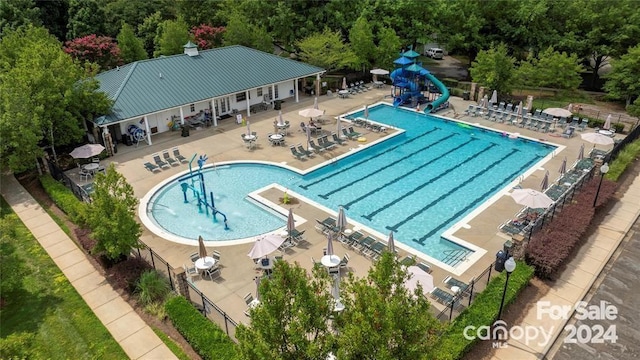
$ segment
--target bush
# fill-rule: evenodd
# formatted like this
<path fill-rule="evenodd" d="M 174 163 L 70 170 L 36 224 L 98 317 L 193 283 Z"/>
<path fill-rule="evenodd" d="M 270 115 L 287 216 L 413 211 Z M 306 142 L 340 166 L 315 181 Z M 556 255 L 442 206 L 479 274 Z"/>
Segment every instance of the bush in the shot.
<path fill-rule="evenodd" d="M 31 346 L 34 340 L 35 335 L 33 333 L 23 332 L 16 333 L 13 333 L 4 338 L 0 338 L 0 358 L 5 359 L 29 359 L 33 354 L 32 353 Z"/>
<path fill-rule="evenodd" d="M 453 96 L 459 97 L 463 97 L 463 94 L 465 90 L 457 88 L 450 88 L 450 94 Z"/>
<path fill-rule="evenodd" d="M 606 180 L 617 181 L 618 179 L 629 165 L 633 163 L 640 154 L 640 140 L 637 140 L 625 146 L 618 154 L 616 158 L 610 165 L 610 169 L 605 176 Z"/>
<path fill-rule="evenodd" d="M 616 131 L 615 132 L 620 134 L 624 132 L 625 125 L 623 124 L 625 123 L 616 123 L 611 125 L 614 127 L 612 128 Z"/>
<path fill-rule="evenodd" d="M 479 339 L 476 338 L 472 340 L 465 338 L 464 331 L 467 326 L 491 326 L 497 319 L 500 304 L 504 288 L 506 273 L 504 272 L 492 279 L 484 291 L 477 296 L 472 304 L 466 309 L 452 322 L 448 326 L 440 338 L 440 342 L 434 347 L 433 352 L 429 358 L 441 360 L 450 360 L 462 358 L 473 346 Z M 509 283 L 505 299 L 505 306 L 509 305 L 516 299 L 518 294 L 527 286 L 534 273 L 534 268 L 519 260 L 516 268 L 510 276 Z"/>
<path fill-rule="evenodd" d="M 194 350 L 205 360 L 209 359 L 214 360 L 225 359 L 232 360 L 237 358 L 238 354 L 236 345 L 217 325 L 206 318 L 189 302 L 184 297 L 178 296 L 168 300 L 165 305 L 166 311 L 174 326 L 191 345 Z"/>
<path fill-rule="evenodd" d="M 155 270 L 149 270 L 144 272 L 143 272 L 137 282 L 136 291 L 139 299 L 143 305 L 148 305 L 154 303 L 163 301 L 170 290 L 167 282 L 165 278 Z"/>
<path fill-rule="evenodd" d="M 59 208 L 68 215 L 71 220 L 78 225 L 82 226 L 86 224 L 86 220 L 87 204 L 77 199 L 73 192 L 63 185 L 54 179 L 48 174 L 41 176 L 40 181 L 44 189 Z"/>
<path fill-rule="evenodd" d="M 138 257 L 131 257 L 115 264 L 108 270 L 109 276 L 112 280 L 112 284 L 116 288 L 124 289 L 130 293 L 134 292 L 138 280 L 144 272 L 150 270 L 151 266 L 143 259 Z"/>

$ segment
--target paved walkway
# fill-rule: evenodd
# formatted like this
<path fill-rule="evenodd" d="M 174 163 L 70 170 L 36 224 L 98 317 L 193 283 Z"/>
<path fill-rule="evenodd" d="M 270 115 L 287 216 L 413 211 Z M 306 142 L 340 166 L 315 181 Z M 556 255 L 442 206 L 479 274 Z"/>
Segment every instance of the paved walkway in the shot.
<path fill-rule="evenodd" d="M 87 257 L 11 174 L 3 174 L 0 180 L 0 186 L 2 195 L 67 278 L 126 353 L 132 359 L 178 359 L 144 321 L 139 316 L 128 303 L 124 301 L 89 261 Z"/>
<path fill-rule="evenodd" d="M 640 175 L 633 182 L 624 195 L 606 216 L 595 232 L 590 236 L 572 261 L 568 263 L 562 274 L 547 294 L 543 295 L 537 303 L 547 301 L 550 306 L 573 306 L 578 302 L 583 300 L 616 250 L 640 215 Z M 522 321 L 518 324 L 508 324 L 508 328 L 516 325 L 541 328 L 552 336 L 549 342 L 543 342 L 541 336 L 530 341 L 511 339 L 507 342 L 507 346 L 496 350 L 493 359 L 510 360 L 544 359 L 549 352 L 555 340 L 560 336 L 567 336 L 568 332 L 562 330 L 571 318 L 571 312 L 564 318 L 559 316 L 554 318 L 547 313 L 543 312 L 538 313 L 538 306 L 534 303 L 523 309 Z M 625 314 L 619 314 L 618 322 L 624 322 Z M 587 305 L 599 305 L 593 303 Z"/>

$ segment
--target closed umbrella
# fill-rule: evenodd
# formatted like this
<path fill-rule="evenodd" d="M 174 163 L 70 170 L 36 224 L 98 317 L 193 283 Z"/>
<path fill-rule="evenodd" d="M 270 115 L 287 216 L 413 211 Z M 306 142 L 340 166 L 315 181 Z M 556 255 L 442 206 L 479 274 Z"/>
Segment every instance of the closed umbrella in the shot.
<path fill-rule="evenodd" d="M 419 283 L 422 287 L 422 293 L 426 296 L 434 289 L 433 276 L 416 266 L 408 266 L 407 271 L 410 275 L 409 279 L 404 283 L 406 289 L 413 293 L 418 287 Z"/>
<path fill-rule="evenodd" d="M 255 241 L 254 245 L 250 251 L 249 250 L 248 256 L 253 259 L 257 259 L 268 255 L 279 248 L 283 244 L 286 239 L 276 234 L 269 234 L 259 238 Z"/>
<path fill-rule="evenodd" d="M 285 123 L 282 116 L 282 112 L 283 111 L 279 110 L 278 117 L 278 125 L 283 126 L 281 125 L 285 125 Z"/>
<path fill-rule="evenodd" d="M 313 108 L 315 109 L 319 109 L 318 103 L 318 99 L 316 96 L 314 99 L 314 103 Z"/>
<path fill-rule="evenodd" d="M 603 126 L 603 129 L 608 130 L 610 130 L 611 126 L 612 119 L 612 115 L 610 113 L 607 117 L 605 122 Z"/>
<path fill-rule="evenodd" d="M 251 121 L 246 121 L 247 129 L 247 136 L 250 136 L 251 135 L 250 122 Z"/>
<path fill-rule="evenodd" d="M 609 145 L 614 144 L 614 140 L 610 137 L 599 133 L 598 132 L 595 132 L 591 133 L 587 133 L 581 134 L 581 138 L 584 140 L 594 144 L 594 146 L 597 145 Z"/>
<path fill-rule="evenodd" d="M 338 214 L 336 223 L 336 227 L 340 230 L 337 231 L 341 232 L 346 228 L 347 224 L 346 216 L 344 210 L 345 209 L 341 206 L 340 206 Z"/>
<path fill-rule="evenodd" d="M 82 158 L 83 159 L 88 158 L 99 155 L 103 151 L 105 150 L 105 147 L 100 144 L 86 144 L 81 146 L 74 149 L 69 155 L 76 159 Z"/>
<path fill-rule="evenodd" d="M 337 133 L 339 137 L 341 133 L 342 135 L 342 127 L 340 118 L 337 119 L 336 130 L 336 135 Z"/>
<path fill-rule="evenodd" d="M 333 243 L 332 239 L 332 235 L 333 234 L 329 233 L 327 235 L 327 244 L 326 255 L 330 255 L 328 256 L 334 255 Z"/>
<path fill-rule="evenodd" d="M 343 77 L 342 84 L 342 90 L 345 90 L 349 87 L 347 87 L 347 82 L 346 77 Z"/>
<path fill-rule="evenodd" d="M 582 144 L 579 151 L 578 157 L 578 161 L 583 159 L 584 157 L 584 144 Z"/>
<path fill-rule="evenodd" d="M 566 172 L 567 157 L 565 156 L 563 160 L 559 169 L 559 173 L 562 175 L 564 175 Z"/>
<path fill-rule="evenodd" d="M 391 231 L 388 238 L 388 243 L 387 245 L 388 249 L 391 253 L 395 253 L 395 243 L 393 233 L 393 231 Z"/>
<path fill-rule="evenodd" d="M 511 196 L 517 204 L 518 204 L 532 208 L 547 208 L 555 202 L 545 194 L 541 192 L 537 191 L 533 189 L 515 189 L 511 194 Z"/>
<path fill-rule="evenodd" d="M 544 191 L 548 188 L 549 180 L 549 171 L 547 170 L 543 178 L 540 187 L 541 185 L 541 190 Z"/>
<path fill-rule="evenodd" d="M 568 111 L 571 112 L 572 112 L 573 108 L 573 104 L 571 103 L 570 103 L 567 108 Z"/>
<path fill-rule="evenodd" d="M 290 208 L 289 211 L 287 222 L 287 230 L 290 235 L 295 229 L 295 222 L 292 208 Z"/>
<path fill-rule="evenodd" d="M 199 245 L 199 257 L 202 258 L 208 257 L 207 256 L 207 251 L 204 243 L 204 239 L 200 235 L 198 239 Z"/>
<path fill-rule="evenodd" d="M 523 103 L 521 100 L 518 105 L 516 115 L 517 113 L 517 117 L 522 118 L 524 117 Z"/>
<path fill-rule="evenodd" d="M 366 120 L 367 118 L 367 121 L 369 116 L 368 105 L 365 105 L 364 112 L 364 116 Z"/>
<path fill-rule="evenodd" d="M 310 127 L 307 126 L 306 128 L 307 144 L 307 151 L 308 151 L 310 147 L 311 135 L 311 131 Z"/>
<path fill-rule="evenodd" d="M 494 90 L 491 97 L 490 101 L 489 101 L 492 105 L 497 103 L 498 101 L 498 97 L 497 90 Z"/>

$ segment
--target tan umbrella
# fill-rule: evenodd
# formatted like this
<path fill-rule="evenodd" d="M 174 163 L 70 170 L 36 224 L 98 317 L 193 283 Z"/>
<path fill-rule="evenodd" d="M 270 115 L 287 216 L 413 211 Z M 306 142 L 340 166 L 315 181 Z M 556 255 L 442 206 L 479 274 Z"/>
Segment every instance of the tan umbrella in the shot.
<path fill-rule="evenodd" d="M 555 202 L 545 194 L 541 192 L 537 191 L 533 189 L 517 189 L 512 192 L 511 196 L 515 201 L 518 204 L 532 208 L 547 208 Z"/>
<path fill-rule="evenodd" d="M 610 113 L 607 117 L 605 122 L 603 126 L 603 129 L 608 130 L 610 130 L 611 126 L 612 119 L 612 115 Z"/>
<path fill-rule="evenodd" d="M 412 293 L 418 288 L 418 284 L 420 284 L 424 295 L 427 296 L 430 291 L 434 289 L 433 276 L 429 274 L 420 268 L 416 266 L 408 266 L 407 271 L 410 275 L 409 279 L 403 285 Z"/>
<path fill-rule="evenodd" d="M 100 144 L 86 144 L 81 146 L 74 149 L 69 155 L 76 159 L 81 158 L 88 158 L 99 155 L 103 151 L 105 150 L 105 147 Z"/>
<path fill-rule="evenodd" d="M 548 108 L 543 111 L 543 113 L 551 115 L 558 118 L 563 117 L 570 117 L 573 115 L 572 114 L 569 110 L 561 108 Z"/>
<path fill-rule="evenodd" d="M 581 138 L 584 140 L 594 144 L 594 146 L 597 145 L 609 145 L 614 144 L 614 140 L 610 137 L 599 133 L 598 132 L 595 132 L 591 133 L 587 133 L 581 134 Z"/>
<path fill-rule="evenodd" d="M 198 239 L 199 245 L 199 257 L 202 258 L 208 257 L 207 256 L 207 251 L 204 243 L 204 239 L 200 235 Z"/>

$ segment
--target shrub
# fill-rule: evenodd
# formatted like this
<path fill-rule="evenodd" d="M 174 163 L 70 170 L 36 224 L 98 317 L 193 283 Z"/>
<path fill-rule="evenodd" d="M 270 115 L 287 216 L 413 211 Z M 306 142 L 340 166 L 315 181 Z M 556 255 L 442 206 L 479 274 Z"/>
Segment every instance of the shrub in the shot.
<path fill-rule="evenodd" d="M 170 290 L 165 278 L 155 270 L 150 270 L 143 272 L 137 282 L 136 291 L 139 299 L 143 305 L 147 305 L 158 302 L 162 302 Z"/>
<path fill-rule="evenodd" d="M 236 359 L 238 355 L 236 345 L 217 325 L 206 318 L 189 302 L 184 297 L 178 296 L 168 300 L 165 305 L 168 316 L 175 327 L 191 345 L 194 350 L 205 360 L 211 359 L 212 360 L 227 359 L 231 360 Z"/>
<path fill-rule="evenodd" d="M 616 133 L 623 133 L 625 128 L 625 127 L 624 123 L 613 123 L 612 126 Z"/>
<path fill-rule="evenodd" d="M 640 155 L 640 140 L 637 140 L 625 146 L 618 154 L 616 158 L 610 165 L 610 169 L 605 177 L 607 180 L 616 181 L 622 174 L 628 166 L 634 162 L 636 158 Z"/>
<path fill-rule="evenodd" d="M 39 178 L 44 189 L 59 208 L 68 215 L 73 222 L 81 226 L 86 225 L 86 220 L 87 204 L 77 199 L 73 192 L 63 185 L 52 178 L 48 173 Z"/>
<path fill-rule="evenodd" d="M 476 297 L 473 303 L 458 316 L 454 321 L 449 324 L 440 338 L 440 342 L 434 347 L 433 352 L 429 358 L 441 360 L 450 360 L 462 358 L 464 354 L 468 352 L 479 339 L 468 340 L 464 335 L 464 331 L 467 326 L 488 326 L 494 323 L 497 319 L 500 304 L 504 288 L 506 273 L 503 273 L 493 278 L 487 286 L 485 290 Z M 534 268 L 519 260 L 516 268 L 510 276 L 508 289 L 505 298 L 505 306 L 509 305 L 516 299 L 518 294 L 527 286 L 534 273 Z"/>
<path fill-rule="evenodd" d="M 0 358 L 5 359 L 29 359 L 33 354 L 32 353 L 31 346 L 34 341 L 35 336 L 33 333 L 23 332 L 9 334 L 8 337 L 0 338 Z"/>
<path fill-rule="evenodd" d="M 115 288 L 123 289 L 131 293 L 135 290 L 135 287 L 138 280 L 144 272 L 151 269 L 151 267 L 144 259 L 137 257 L 131 257 L 113 265 L 108 271 L 110 277 Z"/>

